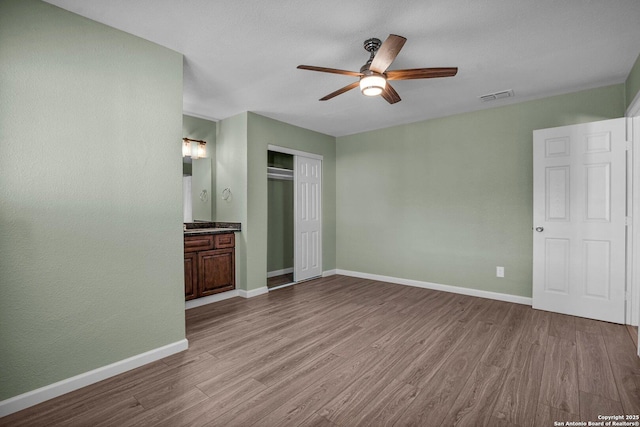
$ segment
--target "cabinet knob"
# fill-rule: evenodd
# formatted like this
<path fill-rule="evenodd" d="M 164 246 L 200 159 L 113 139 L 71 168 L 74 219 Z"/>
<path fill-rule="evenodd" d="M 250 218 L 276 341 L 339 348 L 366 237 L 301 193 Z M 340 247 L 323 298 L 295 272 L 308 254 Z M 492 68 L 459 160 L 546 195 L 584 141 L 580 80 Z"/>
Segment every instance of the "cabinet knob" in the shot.
<path fill-rule="evenodd" d="M 542 227 L 537 227 L 536 226 L 535 231 L 539 232 L 543 232 L 544 230 L 544 228 Z"/>

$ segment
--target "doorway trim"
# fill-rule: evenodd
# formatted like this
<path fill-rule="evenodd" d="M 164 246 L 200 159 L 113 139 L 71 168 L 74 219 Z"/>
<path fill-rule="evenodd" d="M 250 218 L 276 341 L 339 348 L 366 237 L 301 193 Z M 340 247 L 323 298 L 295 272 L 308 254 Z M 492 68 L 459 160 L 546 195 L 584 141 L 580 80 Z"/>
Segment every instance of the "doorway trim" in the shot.
<path fill-rule="evenodd" d="M 629 152 L 632 159 L 628 168 L 628 199 L 630 203 L 627 215 L 631 218 L 628 228 L 628 239 L 629 239 L 627 260 L 629 261 L 627 285 L 627 324 L 638 326 L 640 322 L 640 201 L 640 92 L 638 92 L 626 111 L 625 116 L 627 120 L 627 141 L 630 148 Z"/>
<path fill-rule="evenodd" d="M 323 160 L 323 156 L 318 154 L 310 153 L 285 147 L 278 146 L 276 145 L 268 144 L 267 151 L 274 151 L 286 154 L 295 155 L 311 158 L 319 160 Z"/>

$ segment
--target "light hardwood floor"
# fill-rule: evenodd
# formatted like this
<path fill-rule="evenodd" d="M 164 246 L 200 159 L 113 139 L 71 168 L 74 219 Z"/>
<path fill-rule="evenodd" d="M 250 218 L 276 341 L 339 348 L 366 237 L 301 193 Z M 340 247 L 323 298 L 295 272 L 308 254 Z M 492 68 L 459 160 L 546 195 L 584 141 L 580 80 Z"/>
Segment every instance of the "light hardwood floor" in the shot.
<path fill-rule="evenodd" d="M 186 311 L 189 350 L 0 419 L 1 426 L 280 426 L 553 426 L 553 421 L 597 421 L 597 415 L 640 414 L 640 363 L 629 334 L 624 326 L 534 310 L 526 306 L 342 276 L 333 276 L 285 288 L 251 299 L 236 298 Z"/>

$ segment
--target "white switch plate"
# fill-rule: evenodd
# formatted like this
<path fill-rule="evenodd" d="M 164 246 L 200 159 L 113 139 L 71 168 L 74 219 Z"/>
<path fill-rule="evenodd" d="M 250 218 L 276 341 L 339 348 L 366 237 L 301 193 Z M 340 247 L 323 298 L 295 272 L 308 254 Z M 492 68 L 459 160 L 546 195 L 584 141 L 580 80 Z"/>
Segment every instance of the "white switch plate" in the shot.
<path fill-rule="evenodd" d="M 496 268 L 496 277 L 503 278 L 504 278 L 504 267 L 498 266 Z"/>

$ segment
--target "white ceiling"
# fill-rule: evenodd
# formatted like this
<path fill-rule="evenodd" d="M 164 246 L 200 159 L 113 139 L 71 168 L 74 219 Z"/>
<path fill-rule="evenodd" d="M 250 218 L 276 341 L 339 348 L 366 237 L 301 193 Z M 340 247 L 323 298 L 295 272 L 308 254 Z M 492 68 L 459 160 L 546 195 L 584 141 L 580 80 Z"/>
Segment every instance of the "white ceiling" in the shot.
<path fill-rule="evenodd" d="M 636 0 L 352 0 L 271 0 L 222 1 L 218 0 L 47 0 L 52 4 L 154 42 L 184 54 L 184 112 L 217 120 L 248 111 L 335 136 L 339 136 L 589 88 L 623 82 L 640 52 L 640 1 Z M 354 81 L 355 77 L 321 73 L 295 69 L 300 64 L 357 70 L 369 59 L 361 44 L 369 37 L 385 38 L 391 33 L 405 36 L 408 41 L 390 69 L 458 66 L 457 77 L 392 82 L 403 100 L 390 106 L 381 97 L 367 98 L 356 89 L 328 101 L 320 102 L 319 98 Z M 516 97 L 482 104 L 477 96 L 513 88 Z"/>

